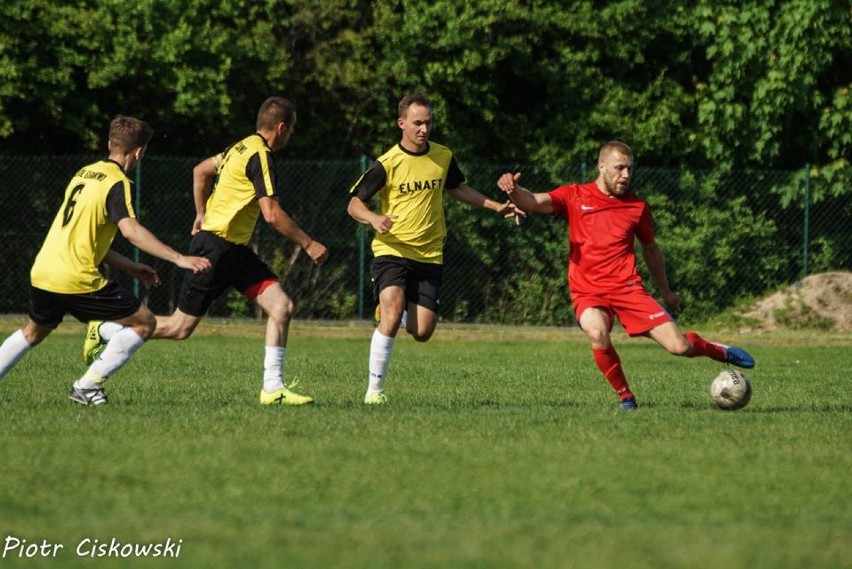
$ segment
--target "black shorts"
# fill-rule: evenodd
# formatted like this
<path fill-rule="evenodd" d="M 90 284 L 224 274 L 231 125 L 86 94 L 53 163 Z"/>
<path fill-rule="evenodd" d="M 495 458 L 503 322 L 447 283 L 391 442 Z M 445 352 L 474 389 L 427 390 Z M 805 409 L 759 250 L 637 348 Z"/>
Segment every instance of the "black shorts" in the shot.
<path fill-rule="evenodd" d="M 116 321 L 135 314 L 141 305 L 141 301 L 131 292 L 125 288 L 113 282 L 109 282 L 106 286 L 95 292 L 79 294 L 66 294 L 47 291 L 31 286 L 28 316 L 37 324 L 54 329 L 60 324 L 66 314 L 70 313 L 73 317 L 82 322 L 87 322 L 94 320 Z"/>
<path fill-rule="evenodd" d="M 247 296 L 252 296 L 252 288 L 268 280 L 279 281 L 268 266 L 259 259 L 252 249 L 244 245 L 234 244 L 212 233 L 202 231 L 193 236 L 188 255 L 208 257 L 212 264 L 212 269 L 206 273 L 198 274 L 188 272 L 183 283 L 177 307 L 183 312 L 193 316 L 203 316 L 213 302 L 231 286 Z"/>
<path fill-rule="evenodd" d="M 439 305 L 439 296 L 442 279 L 442 272 L 443 266 L 439 264 L 419 262 L 396 256 L 385 255 L 374 258 L 371 265 L 371 275 L 373 283 L 374 298 L 378 302 L 380 292 L 389 286 L 402 286 L 405 290 L 406 301 L 423 306 L 437 313 Z"/>

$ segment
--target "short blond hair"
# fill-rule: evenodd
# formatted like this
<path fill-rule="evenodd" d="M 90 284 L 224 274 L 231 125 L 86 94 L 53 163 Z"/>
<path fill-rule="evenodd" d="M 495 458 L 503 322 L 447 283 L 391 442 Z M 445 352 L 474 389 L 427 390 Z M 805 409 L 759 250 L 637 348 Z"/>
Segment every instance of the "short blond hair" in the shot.
<path fill-rule="evenodd" d="M 632 159 L 633 157 L 633 150 L 625 143 L 617 140 L 613 140 L 604 144 L 600 150 L 599 155 L 599 162 L 602 162 L 606 156 L 613 152 L 617 152 L 626 156 Z"/>

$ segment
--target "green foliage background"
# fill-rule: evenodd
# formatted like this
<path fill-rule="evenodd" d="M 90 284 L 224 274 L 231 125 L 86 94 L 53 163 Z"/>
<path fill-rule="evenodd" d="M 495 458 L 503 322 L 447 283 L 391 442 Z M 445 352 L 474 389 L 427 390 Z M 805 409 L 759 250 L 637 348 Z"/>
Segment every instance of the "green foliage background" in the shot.
<path fill-rule="evenodd" d="M 146 159 L 142 219 L 174 246 L 185 247 L 192 163 L 253 130 L 257 106 L 270 94 L 285 94 L 299 106 L 297 133 L 283 158 L 284 207 L 329 245 L 336 256 L 320 271 L 261 226 L 256 244 L 282 274 L 302 317 L 347 318 L 354 315 L 359 292 L 356 229 L 343 210 L 347 191 L 367 161 L 397 141 L 396 102 L 406 93 L 422 89 L 434 99 L 437 140 L 453 148 L 472 186 L 497 197 L 493 182 L 502 171 L 523 170 L 526 185 L 539 191 L 590 178 L 599 144 L 614 137 L 628 141 L 637 153 L 637 191 L 652 204 L 671 279 L 690 307 L 686 319 L 700 319 L 741 299 L 793 282 L 807 272 L 852 269 L 852 165 L 852 25 L 852 5 L 846 0 L 811 0 L 720 2 L 713 0 L 516 1 L 504 0 L 409 2 L 385 0 L 267 1 L 144 0 L 130 4 L 113 0 L 8 0 L 0 5 L 0 137 L 0 209 L 11 254 L 4 255 L 3 290 L 25 290 L 27 269 L 72 168 L 46 156 L 102 153 L 108 119 L 120 112 L 149 120 L 156 132 Z M 535 218 L 516 231 L 483 213 L 450 202 L 445 318 L 463 321 L 563 323 L 573 320 L 564 289 L 565 231 L 563 223 Z M 240 316 L 251 310 L 234 297 L 222 312 Z M 3 311 L 21 311 L 23 304 L 10 295 Z M 803 228 L 804 208 L 810 207 L 810 235 Z M 165 287 L 172 296 L 180 284 L 176 278 Z M 171 310 L 169 295 L 161 309 Z"/>
<path fill-rule="evenodd" d="M 440 137 L 468 159 L 575 164 L 590 158 L 603 140 L 615 138 L 630 140 L 645 163 L 661 167 L 673 165 L 796 168 L 808 162 L 834 173 L 848 166 L 852 136 L 849 87 L 852 83 L 852 8 L 846 0 L 811 0 L 720 2 L 713 0 L 518 1 L 504 0 L 410 2 L 387 0 L 265 1 L 145 0 L 129 4 L 113 0 L 7 0 L 0 7 L 0 128 L 5 150 L 46 153 L 100 149 L 106 120 L 118 112 L 142 116 L 157 128 L 156 152 L 193 156 L 217 150 L 251 127 L 258 104 L 269 94 L 284 94 L 298 103 L 301 123 L 293 151 L 304 158 L 336 158 L 378 154 L 396 136 L 395 103 L 407 92 L 421 89 L 435 98 Z"/>

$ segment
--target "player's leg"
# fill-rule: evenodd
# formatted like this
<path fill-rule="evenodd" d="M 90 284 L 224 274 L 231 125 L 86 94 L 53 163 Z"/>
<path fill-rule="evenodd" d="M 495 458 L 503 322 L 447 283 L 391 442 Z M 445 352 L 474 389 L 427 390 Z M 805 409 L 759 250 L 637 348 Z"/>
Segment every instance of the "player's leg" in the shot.
<path fill-rule="evenodd" d="M 66 313 L 66 308 L 64 302 L 65 296 L 39 289 L 31 286 L 30 291 L 30 300 L 27 319 L 23 327 L 7 337 L 0 348 L 0 380 L 24 357 L 24 355 L 31 349 L 43 341 L 62 321 Z"/>
<path fill-rule="evenodd" d="M 232 253 L 236 246 L 213 234 L 202 230 L 193 237 L 188 254 L 206 257 L 212 264 L 211 270 L 203 273 L 185 272 L 175 311 L 169 316 L 156 316 L 157 324 L 152 339 L 184 340 L 190 337 L 214 301 L 233 285 L 229 263 Z"/>
<path fill-rule="evenodd" d="M 371 273 L 374 297 L 378 303 L 381 314 L 381 318 L 376 327 L 371 338 L 368 366 L 367 388 L 364 399 L 364 404 L 383 404 L 388 401 L 383 391 L 395 339 L 407 307 L 407 285 L 413 273 L 410 261 L 396 256 L 378 256 L 371 262 Z"/>
<path fill-rule="evenodd" d="M 186 271 L 175 311 L 169 316 L 156 316 L 157 323 L 152 339 L 184 340 L 190 337 L 213 302 L 233 284 L 229 262 L 233 255 L 234 245 L 212 234 L 202 231 L 194 236 L 190 248 L 189 254 L 208 258 L 212 265 L 211 270 L 204 273 L 195 273 Z"/>
<path fill-rule="evenodd" d="M 3 379 L 8 372 L 24 357 L 28 351 L 43 341 L 56 327 L 39 324 L 32 320 L 32 317 L 28 316 L 24 326 L 6 338 L 0 347 L 0 379 Z"/>
<path fill-rule="evenodd" d="M 437 326 L 438 316 L 436 311 L 419 304 L 409 302 L 407 310 L 408 316 L 406 323 L 406 330 L 417 342 L 425 342 L 429 340 L 434 333 Z"/>
<path fill-rule="evenodd" d="M 101 355 L 107 344 L 113 336 L 127 327 L 124 323 L 117 321 L 90 320 L 87 325 L 87 331 L 83 349 L 83 360 L 88 366 L 92 363 Z M 183 340 L 191 336 L 201 319 L 201 316 L 195 316 L 185 313 L 178 308 L 171 316 L 155 316 L 156 322 L 155 329 L 150 339 L 160 339 Z"/>
<path fill-rule="evenodd" d="M 690 349 L 689 353 L 685 354 L 689 357 L 708 357 L 717 361 L 727 363 L 748 369 L 755 367 L 755 359 L 742 348 L 705 340 L 695 332 L 688 332 L 684 335 L 690 345 Z"/>
<path fill-rule="evenodd" d="M 673 321 L 667 321 L 653 328 L 644 334 L 655 341 L 662 347 L 672 355 L 681 356 L 690 356 L 690 343 Z"/>
<path fill-rule="evenodd" d="M 647 335 L 653 339 L 671 354 L 678 356 L 683 356 L 691 358 L 698 357 L 705 357 L 746 368 L 754 368 L 754 358 L 744 350 L 740 348 L 708 341 L 703 338 L 695 332 L 682 333 L 674 321 L 669 321 L 648 331 Z"/>
<path fill-rule="evenodd" d="M 393 284 L 384 287 L 377 293 L 382 316 L 371 338 L 368 366 L 368 384 L 363 403 L 370 404 L 381 404 L 386 403 L 387 399 L 383 392 L 388 368 L 396 335 L 399 329 L 406 306 L 406 290 L 403 285 Z M 385 282 L 381 280 L 373 282 Z"/>
<path fill-rule="evenodd" d="M 285 382 L 286 372 L 286 349 L 294 305 L 289 297 L 283 290 L 277 280 L 266 279 L 251 289 L 259 293 L 254 299 L 268 316 L 265 338 L 265 347 L 263 385 L 260 398 L 261 404 L 299 405 L 313 403 L 313 398 L 292 391 L 295 381 L 288 387 Z"/>
<path fill-rule="evenodd" d="M 132 356 L 152 335 L 156 326 L 156 319 L 152 312 L 137 299 L 125 291 L 111 300 L 98 300 L 106 306 L 101 310 L 91 310 L 84 302 L 71 311 L 79 320 L 87 321 L 102 319 L 116 324 L 119 328 L 114 331 L 100 354 L 91 364 L 82 377 L 73 383 L 69 396 L 72 401 L 86 405 L 99 405 L 108 403 L 104 388 L 105 381 L 117 372 L 129 361 Z M 112 316 L 126 311 L 131 304 L 136 308 L 130 316 L 118 317 Z"/>
<path fill-rule="evenodd" d="M 177 308 L 171 316 L 156 316 L 156 325 L 151 339 L 183 340 L 190 337 L 214 300 L 228 288 L 229 282 L 218 269 L 217 264 L 223 251 L 217 250 L 214 255 L 205 249 L 199 249 L 198 241 L 203 245 L 208 242 L 218 246 L 208 235 L 206 239 L 199 239 L 199 235 L 194 236 L 191 255 L 202 255 L 206 253 L 214 264 L 213 270 L 198 274 L 187 271 L 178 297 Z M 114 335 L 125 328 L 124 324 L 114 320 L 92 319 L 88 321 L 86 337 L 83 346 L 83 360 L 87 365 L 96 360 Z"/>
<path fill-rule="evenodd" d="M 156 315 L 156 327 L 152 335 L 151 339 L 185 340 L 190 337 L 201 321 L 202 317 L 186 313 L 178 307 L 170 316 Z"/>
<path fill-rule="evenodd" d="M 614 314 L 608 309 L 598 306 L 589 305 L 575 297 L 574 304 L 580 314 L 578 321 L 581 328 L 586 334 L 590 341 L 595 363 L 621 401 L 621 410 L 632 410 L 637 408 L 635 396 L 630 389 L 618 354 L 611 342 L 611 334 L 614 318 Z"/>
<path fill-rule="evenodd" d="M 438 320 L 439 297 L 442 280 L 442 265 L 426 263 L 412 263 L 414 269 L 407 291 L 407 309 L 408 317 L 405 323 L 407 332 L 418 342 L 427 342 L 435 332 Z"/>
<path fill-rule="evenodd" d="M 406 289 L 404 283 L 387 285 L 378 292 L 378 304 L 380 308 L 381 315 L 381 319 L 378 323 L 376 329 L 383 335 L 387 337 L 395 337 L 403 321 L 403 316 L 408 308 L 413 308 L 415 305 L 407 303 L 406 296 Z M 416 319 L 416 315 L 409 315 L 406 319 L 406 323 L 410 326 L 412 321 Z"/>
<path fill-rule="evenodd" d="M 642 335 L 649 336 L 671 354 L 688 357 L 706 357 L 746 368 L 754 367 L 754 360 L 751 355 L 740 348 L 707 341 L 694 332 L 682 333 L 669 313 L 643 288 L 639 287 L 618 296 L 618 316 L 630 336 Z"/>

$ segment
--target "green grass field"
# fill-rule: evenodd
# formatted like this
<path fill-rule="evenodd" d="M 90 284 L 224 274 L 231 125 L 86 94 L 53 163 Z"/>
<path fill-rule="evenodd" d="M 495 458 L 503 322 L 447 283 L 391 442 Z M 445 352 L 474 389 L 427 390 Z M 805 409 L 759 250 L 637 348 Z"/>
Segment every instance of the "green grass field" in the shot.
<path fill-rule="evenodd" d="M 3 433 L 0 442 L 0 537 L 63 545 L 55 557 L 19 558 L 19 549 L 5 552 L 0 567 L 63 567 L 504 568 L 774 568 L 852 568 L 852 419 L 849 383 L 852 337 L 843 335 L 705 333 L 706 338 L 739 343 L 754 353 L 759 366 L 749 374 L 755 391 L 751 404 L 739 412 L 721 412 L 711 405 L 707 388 L 720 363 L 671 357 L 650 341 L 614 336 L 641 408 L 634 414 L 617 414 L 615 396 L 595 367 L 583 336 L 570 329 L 443 327 L 425 346 L 399 336 L 386 388 L 392 404 L 381 409 L 362 406 L 370 328 L 365 324 L 332 326 L 297 324 L 291 332 L 287 370 L 319 404 L 303 408 L 262 408 L 257 404 L 262 353 L 262 324 L 210 322 L 186 343 L 150 342 L 108 383 L 109 407 L 84 409 L 67 400 L 68 385 L 85 370 L 78 357 L 84 327 L 69 322 L 29 355 L 0 384 Z M 93 540 L 109 545 L 113 537 L 122 544 L 178 543 L 179 558 L 121 559 L 86 556 Z M 4 338 L 21 319 L 6 319 L 0 326 Z"/>

